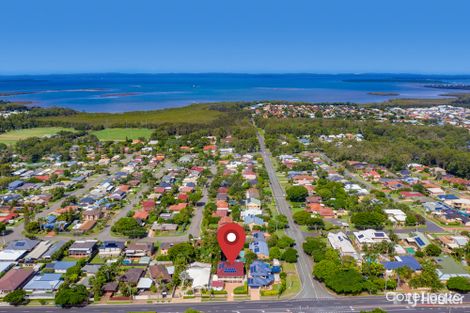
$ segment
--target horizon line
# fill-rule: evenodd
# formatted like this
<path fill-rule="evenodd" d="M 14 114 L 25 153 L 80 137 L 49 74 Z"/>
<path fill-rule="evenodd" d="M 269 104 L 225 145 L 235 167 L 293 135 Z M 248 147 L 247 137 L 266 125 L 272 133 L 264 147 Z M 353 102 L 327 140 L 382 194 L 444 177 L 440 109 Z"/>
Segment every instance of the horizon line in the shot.
<path fill-rule="evenodd" d="M 264 72 L 252 72 L 208 71 L 201 71 L 187 72 L 183 71 L 179 72 L 178 71 L 170 72 L 145 72 L 137 71 L 133 72 L 129 71 L 100 71 L 92 72 L 86 71 L 84 72 L 68 72 L 34 73 L 28 73 L 6 74 L 0 73 L 0 77 L 31 76 L 44 76 L 89 75 L 326 75 L 330 76 L 349 75 L 406 75 L 429 76 L 457 76 L 470 77 L 470 73 L 455 73 L 435 72 L 431 73 L 415 72 L 390 72 L 386 71 L 368 72 L 336 72 L 332 73 L 324 72 Z"/>

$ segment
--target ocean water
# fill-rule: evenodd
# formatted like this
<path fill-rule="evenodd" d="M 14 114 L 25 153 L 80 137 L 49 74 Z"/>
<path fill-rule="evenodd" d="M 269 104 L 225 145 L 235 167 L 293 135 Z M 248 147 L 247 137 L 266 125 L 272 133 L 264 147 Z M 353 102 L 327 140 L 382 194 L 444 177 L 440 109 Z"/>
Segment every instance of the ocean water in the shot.
<path fill-rule="evenodd" d="M 427 88 L 426 84 L 437 82 L 451 83 L 458 82 L 466 84 L 470 82 L 470 76 L 437 76 L 382 74 L 352 74 L 330 75 L 306 74 L 100 74 L 77 74 L 75 75 L 39 75 L 17 76 L 0 76 L 0 100 L 21 101 L 29 101 L 36 105 L 47 107 L 57 106 L 71 108 L 79 111 L 94 112 L 118 112 L 159 109 L 182 106 L 194 103 L 225 101 L 261 100 L 281 100 L 315 102 L 353 102 L 357 103 L 378 102 L 393 98 L 436 98 L 448 92 L 463 92 L 465 91 Z M 387 92 L 398 93 L 398 96 L 390 96 L 370 95 L 369 92 Z"/>

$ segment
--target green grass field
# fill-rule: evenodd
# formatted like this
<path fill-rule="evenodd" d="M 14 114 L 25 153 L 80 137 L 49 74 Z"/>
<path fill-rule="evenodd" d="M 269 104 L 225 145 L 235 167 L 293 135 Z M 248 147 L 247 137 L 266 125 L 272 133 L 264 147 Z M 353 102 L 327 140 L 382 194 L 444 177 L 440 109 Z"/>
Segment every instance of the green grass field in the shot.
<path fill-rule="evenodd" d="M 77 124 L 98 125 L 106 127 L 126 127 L 126 125 L 138 125 L 143 126 L 156 125 L 166 123 L 183 123 L 198 124 L 207 123 L 212 121 L 224 114 L 222 112 L 208 109 L 208 105 L 192 105 L 187 107 L 150 111 L 140 111 L 120 113 L 79 113 L 74 115 L 64 116 L 55 116 L 38 118 L 38 120 L 46 121 L 72 123 Z"/>
<path fill-rule="evenodd" d="M 94 135 L 101 141 L 123 141 L 127 139 L 125 138 L 132 139 L 137 139 L 141 137 L 148 139 L 153 132 L 151 129 L 143 128 L 108 128 L 103 130 L 90 132 Z"/>
<path fill-rule="evenodd" d="M 7 145 L 14 144 L 20 140 L 32 137 L 41 137 L 48 136 L 56 134 L 61 131 L 74 131 L 74 129 L 57 127 L 41 127 L 39 128 L 35 128 L 19 130 L 10 131 L 2 134 L 0 134 L 0 143 L 9 144 Z"/>

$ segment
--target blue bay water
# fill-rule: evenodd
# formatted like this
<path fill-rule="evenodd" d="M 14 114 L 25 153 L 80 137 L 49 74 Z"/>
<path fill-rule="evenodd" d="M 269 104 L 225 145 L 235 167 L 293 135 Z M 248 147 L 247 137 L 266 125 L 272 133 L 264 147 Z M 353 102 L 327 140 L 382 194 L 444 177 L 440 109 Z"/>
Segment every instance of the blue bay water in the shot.
<path fill-rule="evenodd" d="M 357 103 L 378 102 L 393 98 L 435 98 L 447 92 L 464 92 L 462 91 L 427 88 L 423 85 L 436 81 L 470 83 L 470 76 L 434 76 L 386 74 L 368 74 L 356 75 L 352 74 L 330 75 L 304 74 L 77 74 L 75 75 L 0 76 L 0 93 L 26 93 L 7 96 L 0 96 L 0 100 L 21 101 L 28 101 L 44 107 L 59 106 L 87 112 L 120 112 L 142 110 L 150 110 L 182 106 L 194 103 L 225 101 L 245 101 L 280 100 L 314 102 L 353 102 Z M 388 92 L 399 93 L 399 96 L 381 96 L 367 94 L 370 92 Z"/>

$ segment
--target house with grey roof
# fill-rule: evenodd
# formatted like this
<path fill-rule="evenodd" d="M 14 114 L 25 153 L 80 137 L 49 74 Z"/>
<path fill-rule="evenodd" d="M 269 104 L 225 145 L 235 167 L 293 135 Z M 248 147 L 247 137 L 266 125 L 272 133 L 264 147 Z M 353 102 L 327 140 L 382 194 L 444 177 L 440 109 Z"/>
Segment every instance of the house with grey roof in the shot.
<path fill-rule="evenodd" d="M 40 241 L 38 240 L 34 240 L 26 238 L 25 239 L 17 240 L 10 242 L 5 249 L 6 250 L 22 250 L 31 251 L 38 245 Z"/>

